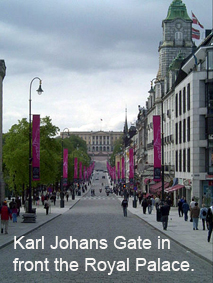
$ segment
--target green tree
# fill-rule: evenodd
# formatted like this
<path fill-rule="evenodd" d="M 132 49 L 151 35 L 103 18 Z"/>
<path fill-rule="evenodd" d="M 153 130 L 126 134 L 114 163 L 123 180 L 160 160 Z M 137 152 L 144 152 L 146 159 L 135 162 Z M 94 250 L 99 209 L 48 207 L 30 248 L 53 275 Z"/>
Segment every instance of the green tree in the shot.
<path fill-rule="evenodd" d="M 79 137 L 74 135 L 72 135 L 65 138 L 63 138 L 63 148 L 67 148 L 68 150 L 68 181 L 72 182 L 74 177 L 74 159 L 75 157 L 78 158 L 78 165 L 80 161 L 81 163 L 82 161 L 82 171 L 84 166 L 88 167 L 90 163 L 90 157 L 87 153 L 87 147 L 86 142 Z M 61 160 L 62 160 L 62 138 L 58 136 L 57 140 L 61 145 Z M 62 170 L 62 161 L 61 162 L 60 172 L 60 176 L 61 176 Z"/>
<path fill-rule="evenodd" d="M 23 188 L 23 185 L 28 186 L 29 184 L 29 124 L 26 119 L 22 119 L 18 124 L 13 125 L 9 131 L 9 132 L 4 135 L 3 156 L 4 172 L 4 178 L 11 191 L 16 190 L 16 194 L 20 194 Z M 36 187 L 39 183 L 43 184 L 47 184 L 54 183 L 57 179 L 58 172 L 60 160 L 60 145 L 56 142 L 55 137 L 60 128 L 53 125 L 49 116 L 41 119 L 40 132 L 40 180 L 32 183 L 33 187 Z"/>
<path fill-rule="evenodd" d="M 115 141 L 114 146 L 113 152 L 110 158 L 110 164 L 111 166 L 115 166 L 115 157 L 117 154 L 122 152 L 123 148 L 123 138 L 122 136 L 117 140 Z"/>

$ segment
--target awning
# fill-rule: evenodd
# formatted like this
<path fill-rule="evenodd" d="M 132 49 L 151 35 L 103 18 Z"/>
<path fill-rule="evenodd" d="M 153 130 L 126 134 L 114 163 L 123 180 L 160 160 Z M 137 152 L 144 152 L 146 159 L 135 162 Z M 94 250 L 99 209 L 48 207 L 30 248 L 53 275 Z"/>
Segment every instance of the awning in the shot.
<path fill-rule="evenodd" d="M 168 193 L 176 191 L 186 186 L 178 184 L 172 187 L 167 188 L 167 189 L 164 191 Z"/>
<path fill-rule="evenodd" d="M 144 181 L 145 184 L 147 184 L 153 179 L 147 178 L 145 178 Z"/>
<path fill-rule="evenodd" d="M 151 186 L 150 187 L 150 192 L 153 193 L 160 192 L 162 189 L 162 182 L 159 182 Z M 168 188 L 169 187 L 169 183 L 168 182 L 164 182 L 164 188 Z"/>

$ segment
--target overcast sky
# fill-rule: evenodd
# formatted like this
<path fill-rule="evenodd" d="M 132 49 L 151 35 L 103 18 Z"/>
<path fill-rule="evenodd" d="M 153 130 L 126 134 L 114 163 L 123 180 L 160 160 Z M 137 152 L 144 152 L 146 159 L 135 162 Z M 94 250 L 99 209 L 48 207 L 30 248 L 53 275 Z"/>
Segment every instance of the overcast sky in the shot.
<path fill-rule="evenodd" d="M 58 126 L 61 131 L 66 128 L 81 131 L 97 131 L 101 130 L 112 131 L 122 131 L 125 117 L 125 108 L 127 108 L 128 123 L 135 122 L 138 112 L 138 105 L 144 106 L 150 89 L 150 82 L 157 74 L 159 62 L 158 55 L 158 49 L 159 43 L 162 39 L 162 20 L 166 18 L 169 6 L 173 0 L 41 0 L 0 0 L 0 59 L 4 59 L 7 68 L 3 88 L 3 133 L 7 132 L 10 128 L 20 120 L 29 116 L 29 93 L 30 83 L 33 78 L 39 76 L 42 80 L 43 96 L 38 96 L 36 90 L 40 81 L 34 80 L 32 88 L 32 114 L 41 114 L 41 117 L 50 116 L 54 125 Z M 189 17 L 193 12 L 204 27 L 210 30 L 212 23 L 212 0 L 182 0 L 186 5 Z"/>

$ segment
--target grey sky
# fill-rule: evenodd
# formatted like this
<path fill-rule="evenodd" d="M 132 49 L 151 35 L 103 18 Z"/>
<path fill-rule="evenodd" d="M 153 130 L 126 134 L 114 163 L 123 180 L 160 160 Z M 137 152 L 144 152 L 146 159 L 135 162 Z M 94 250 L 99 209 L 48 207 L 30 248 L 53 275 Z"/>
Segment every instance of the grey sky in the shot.
<path fill-rule="evenodd" d="M 32 113 L 41 114 L 41 117 L 50 116 L 54 125 L 58 126 L 62 130 L 67 127 L 73 130 L 123 130 L 126 106 L 128 111 L 128 121 L 132 122 L 136 119 L 138 112 L 138 105 L 144 106 L 147 98 L 151 80 L 156 76 L 158 69 L 158 47 L 162 37 L 162 20 L 166 18 L 169 6 L 172 0 L 84 0 L 42 0 L 1 0 L 0 5 L 0 58 L 5 60 L 7 71 L 4 81 L 3 114 L 3 129 L 6 133 L 11 126 L 24 117 L 28 118 L 29 85 L 32 79 L 38 75 L 42 80 L 44 92 L 42 96 L 38 96 L 35 91 L 38 87 L 38 81 L 33 81 L 32 96 Z M 212 20 L 212 0 L 182 0 L 186 5 L 189 16 L 191 16 L 191 9 L 205 28 L 211 28 Z"/>

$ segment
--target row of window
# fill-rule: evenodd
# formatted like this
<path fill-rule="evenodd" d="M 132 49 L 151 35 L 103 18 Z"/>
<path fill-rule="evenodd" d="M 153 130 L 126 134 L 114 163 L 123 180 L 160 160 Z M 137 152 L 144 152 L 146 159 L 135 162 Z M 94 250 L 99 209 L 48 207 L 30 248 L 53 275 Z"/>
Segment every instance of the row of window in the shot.
<path fill-rule="evenodd" d="M 175 143 L 177 144 L 179 143 L 180 145 L 183 141 L 183 143 L 191 141 L 190 140 L 190 117 L 187 117 L 187 119 L 183 119 L 183 121 L 177 122 L 175 125 L 175 134 L 176 132 L 175 139 Z"/>
<path fill-rule="evenodd" d="M 175 99 L 175 113 L 176 117 L 177 117 L 185 113 L 190 110 L 190 84 L 188 84 L 187 87 L 185 87 L 177 93 L 176 92 Z"/>
<path fill-rule="evenodd" d="M 176 151 L 176 171 L 179 172 L 190 172 L 190 148 L 187 149 L 179 150 Z"/>
<path fill-rule="evenodd" d="M 101 147 L 95 146 L 97 147 L 93 146 L 91 149 L 89 146 L 88 150 L 90 153 L 90 151 L 95 152 L 101 152 L 99 151 L 103 152 L 101 151 L 106 152 L 110 152 L 110 150 L 113 151 L 113 147 L 111 147 L 111 148 L 107 146 L 108 147 L 103 146 L 105 147 L 99 146 Z"/>

